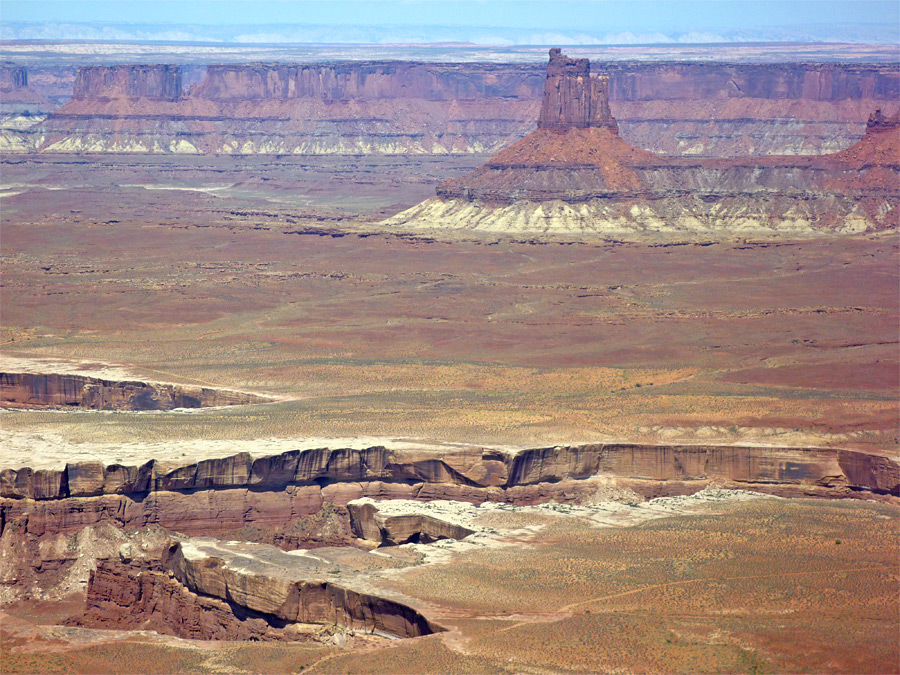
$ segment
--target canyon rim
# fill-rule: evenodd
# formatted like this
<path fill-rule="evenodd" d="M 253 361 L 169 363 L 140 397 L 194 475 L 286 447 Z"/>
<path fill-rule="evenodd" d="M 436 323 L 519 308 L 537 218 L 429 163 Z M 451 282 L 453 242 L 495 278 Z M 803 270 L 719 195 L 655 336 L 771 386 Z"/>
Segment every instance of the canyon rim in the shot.
<path fill-rule="evenodd" d="M 450 45 L 324 45 L 4 41 L 0 45 L 0 150 L 3 277 L 0 289 L 0 670 L 5 673 L 520 673 L 897 673 L 900 476 L 897 343 L 900 147 L 900 73 L 893 45 L 777 43 L 538 47 Z"/>

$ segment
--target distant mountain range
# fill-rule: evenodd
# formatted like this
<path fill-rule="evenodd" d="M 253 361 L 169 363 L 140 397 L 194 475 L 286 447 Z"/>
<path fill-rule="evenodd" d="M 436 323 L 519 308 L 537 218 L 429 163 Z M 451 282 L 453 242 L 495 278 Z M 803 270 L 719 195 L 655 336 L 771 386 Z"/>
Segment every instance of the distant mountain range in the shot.
<path fill-rule="evenodd" d="M 681 44 L 736 42 L 778 42 L 900 44 L 900 28 L 876 24 L 812 24 L 787 27 L 757 27 L 745 29 L 708 31 L 703 29 L 673 32 L 604 32 L 589 30 L 550 30 L 542 32 L 526 29 L 497 27 L 420 26 L 363 25 L 355 26 L 270 24 L 223 26 L 145 23 L 77 23 L 3 22 L 0 26 L 0 39 L 7 41 L 39 40 L 46 41 L 174 42 L 246 44 L 405 44 L 464 43 L 482 45 L 580 45 Z"/>

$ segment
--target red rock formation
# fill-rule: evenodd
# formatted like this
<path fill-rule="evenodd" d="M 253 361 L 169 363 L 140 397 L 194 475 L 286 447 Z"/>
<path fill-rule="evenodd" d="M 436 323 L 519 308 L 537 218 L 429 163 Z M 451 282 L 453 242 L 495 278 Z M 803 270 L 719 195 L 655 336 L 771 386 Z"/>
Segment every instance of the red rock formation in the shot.
<path fill-rule="evenodd" d="M 571 59 L 562 54 L 559 48 L 550 49 L 550 55 L 543 92 L 543 100 L 537 128 L 563 130 L 574 128 L 605 127 L 618 134 L 618 128 L 610 112 L 609 103 L 609 78 L 605 76 L 598 76 L 590 74 L 590 63 L 588 59 Z"/>
<path fill-rule="evenodd" d="M 171 101 L 178 100 L 182 95 L 182 75 L 180 66 L 166 65 L 132 65 L 128 66 L 86 66 L 79 69 L 75 79 L 73 97 L 77 99 L 100 99 L 145 98 Z"/>
<path fill-rule="evenodd" d="M 493 152 L 533 130 L 545 84 L 548 88 L 548 123 L 614 126 L 602 104 L 606 87 L 624 136 L 633 144 L 669 154 L 718 155 L 793 153 L 809 154 L 845 148 L 859 137 L 869 111 L 900 96 L 900 73 L 896 67 L 843 64 L 780 64 L 776 65 L 653 63 L 604 63 L 610 82 L 591 76 L 588 67 L 560 55 L 561 71 L 549 80 L 539 67 L 528 65 L 371 62 L 306 65 L 288 64 L 218 65 L 191 69 L 192 84 L 179 98 L 175 82 L 186 71 L 173 66 L 84 67 L 78 76 L 76 98 L 43 122 L 18 134 L 13 146 L 51 152 L 330 153 L 382 153 Z M 52 96 L 58 96 L 61 75 L 43 71 L 28 80 L 53 80 Z"/>
<path fill-rule="evenodd" d="M 202 596 L 192 592 L 164 571 L 141 565 L 131 565 L 109 561 L 100 563 L 90 575 L 84 614 L 67 623 L 94 628 L 128 630 L 150 630 L 187 639 L 214 640 L 272 640 L 295 641 L 310 638 L 294 631 L 284 630 L 282 625 L 275 625 L 265 618 L 244 613 L 237 615 L 229 604 L 221 599 Z"/>
<path fill-rule="evenodd" d="M 530 449 L 511 456 L 491 452 L 461 451 L 436 459 L 383 448 L 297 451 L 252 460 L 246 453 L 169 468 L 152 460 L 139 467 L 105 466 L 92 462 L 70 464 L 63 470 L 3 469 L 0 473 L 0 508 L 9 519 L 27 515 L 33 520 L 28 527 L 75 530 L 106 518 L 132 527 L 153 523 L 187 532 L 234 529 L 249 521 L 269 525 L 320 511 L 323 500 L 342 505 L 362 496 L 407 497 L 429 488 L 430 494 L 462 495 L 467 501 L 506 500 L 504 492 L 520 487 L 584 479 L 592 476 L 659 481 L 692 481 L 719 480 L 739 482 L 752 489 L 756 484 L 771 484 L 828 487 L 836 497 L 850 493 L 900 495 L 900 465 L 893 459 L 846 450 L 724 446 L 667 446 L 611 444 Z"/>
<path fill-rule="evenodd" d="M 890 100 L 900 97 L 900 72 L 892 66 L 827 63 L 737 64 L 721 63 L 637 63 L 607 62 L 602 67 L 611 77 L 610 99 L 614 101 L 697 101 L 728 98 L 828 101 L 873 99 Z"/>
<path fill-rule="evenodd" d="M 112 381 L 98 378 L 66 374 L 0 373 L 0 404 L 4 407 L 77 407 L 98 410 L 170 410 L 176 408 L 194 408 L 266 402 L 265 398 L 251 394 L 203 387 L 134 381 Z"/>
<path fill-rule="evenodd" d="M 896 502 L 900 492 L 900 466 L 895 459 L 846 450 L 718 446 L 658 446 L 615 444 L 535 448 L 510 455 L 501 452 L 472 450 L 446 453 L 440 458 L 376 447 L 365 450 L 306 450 L 253 459 L 244 454 L 181 466 L 164 466 L 152 460 L 139 467 L 103 466 L 97 462 L 70 463 L 63 471 L 22 469 L 0 471 L 0 598 L 22 597 L 35 588 L 54 588 L 86 562 L 71 545 L 89 527 L 93 533 L 86 537 L 87 554 L 101 558 L 120 555 L 121 532 L 179 532 L 189 536 L 220 536 L 230 540 L 266 543 L 288 549 L 350 545 L 353 533 L 381 544 L 467 536 L 464 529 L 427 518 L 386 517 L 358 512 L 356 525 L 351 523 L 349 503 L 362 498 L 434 500 L 449 499 L 477 504 L 487 501 L 526 505 L 548 502 L 581 503 L 598 492 L 598 478 L 648 498 L 695 493 L 711 485 L 751 490 L 783 496 L 874 499 Z M 135 547 L 157 546 L 153 536 L 134 543 Z M 105 541 L 102 554 L 96 553 L 99 540 Z"/>
<path fill-rule="evenodd" d="M 337 625 L 370 633 L 376 632 L 402 638 L 426 635 L 445 630 L 413 608 L 394 600 L 333 583 L 303 569 L 298 558 L 258 546 L 249 554 L 257 557 L 258 564 L 247 567 L 248 555 L 238 553 L 237 566 L 231 566 L 228 551 L 217 549 L 214 558 L 193 545 L 191 556 L 184 555 L 182 543 L 173 543 L 164 554 L 160 565 L 101 562 L 90 576 L 85 613 L 72 623 L 107 628 L 148 629 L 189 639 L 224 640 L 286 640 L 311 639 L 290 628 L 296 623 Z"/>
<path fill-rule="evenodd" d="M 27 87 L 28 83 L 27 71 L 25 67 L 8 64 L 2 64 L 0 67 L 0 91 L 4 92 Z"/>
<path fill-rule="evenodd" d="M 491 158 L 486 164 L 467 175 L 444 182 L 436 191 L 438 200 L 430 200 L 388 221 L 392 224 L 412 224 L 418 227 L 475 227 L 483 229 L 522 229 L 534 219 L 537 229 L 550 229 L 549 217 L 538 211 L 542 203 L 554 202 L 552 227 L 560 232 L 611 229 L 618 232 L 661 226 L 676 230 L 683 219 L 691 230 L 728 233 L 727 219 L 732 211 L 737 226 L 749 232 L 751 213 L 763 231 L 777 230 L 782 219 L 793 229 L 799 217 L 805 231 L 842 232 L 851 221 L 850 231 L 881 230 L 899 226 L 900 211 L 896 187 L 900 181 L 900 137 L 896 123 L 880 114 L 872 117 L 864 139 L 840 153 L 810 157 L 753 157 L 718 159 L 670 158 L 652 154 L 628 144 L 610 129 L 581 128 L 591 123 L 585 115 L 602 101 L 584 105 L 595 89 L 586 82 L 590 72 L 583 60 L 568 60 L 554 49 L 548 68 L 548 86 L 540 129 Z M 558 202 L 589 206 L 586 210 L 558 207 Z M 467 203 L 480 202 L 474 212 Z M 648 225 L 633 219 L 647 218 Z"/>
<path fill-rule="evenodd" d="M 489 65 L 477 64 L 455 65 L 396 62 L 378 63 L 359 62 L 355 63 L 308 65 L 274 64 L 234 64 L 208 66 L 203 80 L 189 91 L 189 98 L 216 101 L 317 99 L 332 102 L 349 100 L 366 101 L 377 99 L 419 99 L 429 101 L 456 101 L 504 99 L 534 100 L 539 94 L 541 84 L 540 75 L 513 65 Z"/>
<path fill-rule="evenodd" d="M 462 539 L 475 532 L 460 525 L 422 514 L 400 514 L 392 515 L 380 513 L 377 504 L 369 502 L 354 502 L 347 504 L 351 529 L 357 538 L 367 540 L 382 546 L 393 546 L 408 543 L 429 543 L 444 539 Z"/>

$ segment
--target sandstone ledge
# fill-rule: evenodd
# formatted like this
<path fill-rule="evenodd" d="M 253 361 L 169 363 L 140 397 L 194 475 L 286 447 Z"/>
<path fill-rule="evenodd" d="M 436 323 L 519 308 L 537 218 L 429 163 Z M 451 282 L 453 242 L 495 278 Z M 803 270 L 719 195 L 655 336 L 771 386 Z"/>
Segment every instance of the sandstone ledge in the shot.
<path fill-rule="evenodd" d="M 207 387 L 132 380 L 111 380 L 94 377 L 64 373 L 34 373 L 0 372 L 0 405 L 5 407 L 42 408 L 58 407 L 97 410 L 114 410 L 139 411 L 228 406 L 270 402 L 268 398 L 251 393 Z"/>
<path fill-rule="evenodd" d="M 230 543 L 201 538 L 171 542 L 158 564 L 138 565 L 104 561 L 91 575 L 87 592 L 86 614 L 77 624 L 138 628 L 149 626 L 162 632 L 192 639 L 293 640 L 308 638 L 296 624 L 323 624 L 339 626 L 364 633 L 404 638 L 426 635 L 445 630 L 407 604 L 354 586 L 352 567 L 298 552 L 286 553 L 270 546 Z M 350 577 L 338 583 L 332 577 L 348 571 Z"/>
<path fill-rule="evenodd" d="M 437 452 L 392 449 L 381 447 L 294 450 L 254 459 L 249 452 L 181 465 L 150 460 L 139 466 L 85 462 L 70 463 L 62 470 L 3 469 L 0 473 L 0 496 L 7 499 L 50 500 L 107 495 L 138 495 L 143 501 L 147 494 L 231 489 L 280 490 L 379 482 L 401 486 L 447 486 L 475 491 L 490 489 L 509 490 L 519 487 L 601 476 L 654 481 L 688 481 L 721 480 L 753 485 L 789 485 L 822 487 L 839 493 L 854 492 L 893 495 L 900 493 L 900 465 L 896 459 L 843 449 L 705 445 L 660 445 L 611 443 L 533 448 L 510 452 L 479 448 L 452 450 L 440 447 Z"/>
<path fill-rule="evenodd" d="M 444 539 L 463 539 L 476 531 L 457 523 L 426 513 L 417 512 L 416 502 L 402 502 L 398 510 L 395 501 L 377 502 L 369 498 L 351 501 L 347 503 L 352 531 L 358 538 L 384 546 L 401 545 L 407 543 L 429 543 Z"/>

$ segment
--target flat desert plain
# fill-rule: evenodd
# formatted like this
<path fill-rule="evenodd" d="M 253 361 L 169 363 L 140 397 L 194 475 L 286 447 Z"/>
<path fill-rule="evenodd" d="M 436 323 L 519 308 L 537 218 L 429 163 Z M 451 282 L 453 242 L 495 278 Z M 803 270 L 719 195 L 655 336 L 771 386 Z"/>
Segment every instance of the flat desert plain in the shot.
<path fill-rule="evenodd" d="M 514 448 L 580 442 L 710 443 L 853 449 L 894 458 L 897 445 L 898 244 L 895 235 L 770 241 L 632 242 L 560 237 L 434 236 L 385 228 L 382 219 L 431 195 L 437 181 L 469 171 L 484 158 L 42 157 L 2 158 L 3 358 L 53 372 L 124 373 L 131 378 L 236 390 L 268 397 L 273 402 L 185 411 L 124 412 L 7 409 L 0 413 L 7 452 L 65 466 L 72 458 L 138 462 L 137 457 L 182 456 L 185 462 L 245 449 L 259 456 L 291 439 L 370 438 Z M 446 631 L 403 641 L 337 631 L 333 640 L 272 643 L 185 640 L 148 631 L 100 630 L 63 624 L 83 611 L 83 601 L 19 602 L 2 609 L 2 672 L 9 673 L 585 672 L 734 673 L 896 673 L 898 660 L 898 508 L 890 495 L 880 501 L 791 499 L 738 493 L 670 511 L 662 501 L 658 517 L 608 522 L 553 508 L 498 511 L 493 545 L 408 544 L 403 566 L 371 574 L 371 589 L 404 595 Z"/>

